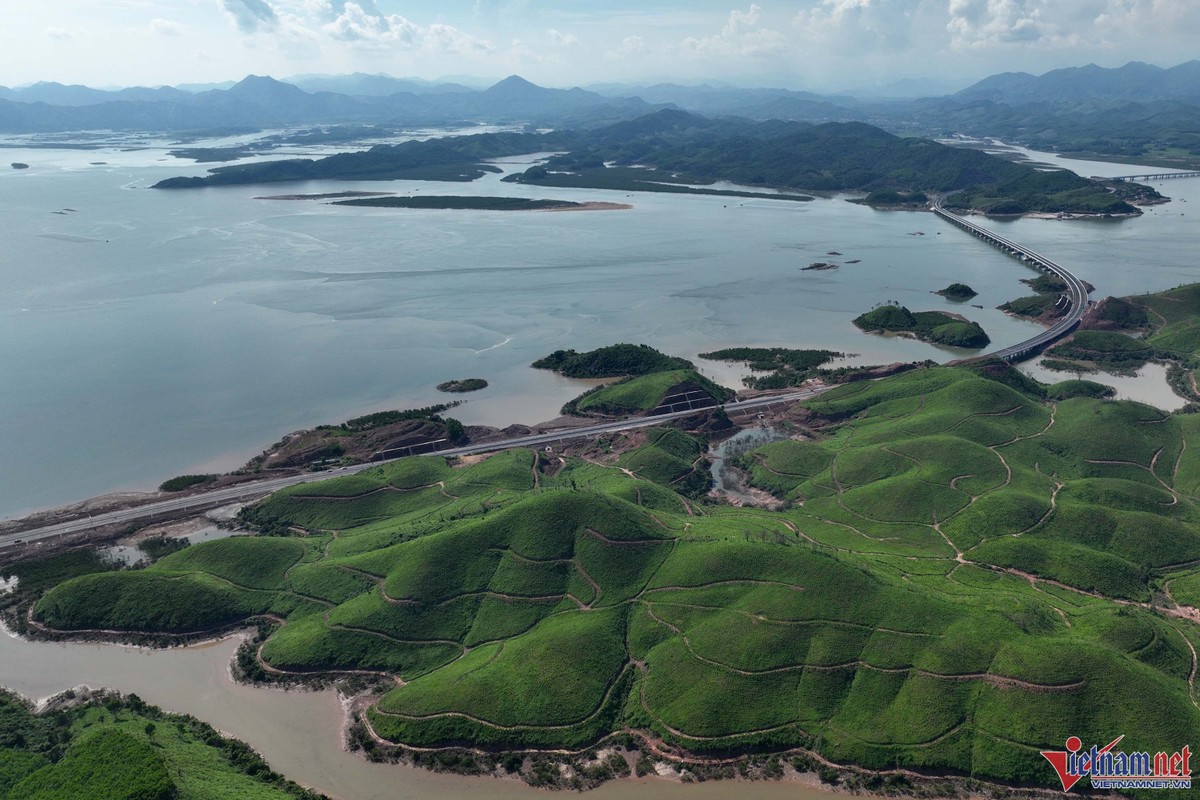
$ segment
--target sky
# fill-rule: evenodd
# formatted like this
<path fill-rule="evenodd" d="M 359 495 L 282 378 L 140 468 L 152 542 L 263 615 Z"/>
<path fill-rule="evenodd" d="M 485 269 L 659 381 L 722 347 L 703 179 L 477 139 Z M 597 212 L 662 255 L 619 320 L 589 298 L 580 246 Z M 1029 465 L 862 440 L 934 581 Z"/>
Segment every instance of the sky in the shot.
<path fill-rule="evenodd" d="M 495 80 L 514 73 L 545 86 L 678 81 L 834 91 L 886 84 L 906 78 L 940 78 L 963 84 L 1002 71 L 1040 72 L 1091 63 L 1114 67 L 1135 59 L 1167 67 L 1200 56 L 1200 0 L 808 0 L 741 2 L 726 0 L 43 0 L 0 0 L 0 85 L 17 86 L 45 79 L 101 87 L 216 82 L 257 74 L 277 76 L 363 72 L 430 79 L 461 75 Z"/>

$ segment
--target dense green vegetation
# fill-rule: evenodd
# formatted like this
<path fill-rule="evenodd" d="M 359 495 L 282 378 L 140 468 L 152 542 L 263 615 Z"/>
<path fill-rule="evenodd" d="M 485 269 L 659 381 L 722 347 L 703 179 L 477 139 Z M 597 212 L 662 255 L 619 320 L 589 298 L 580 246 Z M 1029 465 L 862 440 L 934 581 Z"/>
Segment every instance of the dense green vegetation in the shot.
<path fill-rule="evenodd" d="M 622 343 L 599 348 L 581 353 L 572 350 L 558 350 L 536 361 L 531 365 L 535 368 L 550 370 L 571 378 L 602 378 L 645 375 L 649 373 L 694 368 L 693 364 L 685 359 L 669 356 L 647 345 L 638 345 Z"/>
<path fill-rule="evenodd" d="M 195 475 L 183 475 L 172 478 L 165 481 L 159 486 L 159 490 L 165 492 L 176 492 L 185 490 L 211 481 L 215 479 L 217 475 L 209 474 L 197 474 Z"/>
<path fill-rule="evenodd" d="M 949 299 L 963 301 L 975 297 L 978 293 L 968 285 L 961 283 L 953 283 L 948 286 L 934 293 Z"/>
<path fill-rule="evenodd" d="M 424 195 L 409 197 L 368 197 L 337 201 L 333 205 L 415 209 L 472 210 L 512 211 L 578 208 L 582 203 L 568 201 L 509 197 L 455 196 L 442 196 Z"/>
<path fill-rule="evenodd" d="M 37 602 L 34 618 L 53 627 L 176 631 L 269 613 L 283 621 L 260 651 L 267 667 L 294 673 L 369 669 L 403 677 L 366 715 L 375 734 L 425 748 L 470 743 L 501 748 L 586 746 L 625 728 L 640 729 L 698 754 L 805 746 L 834 761 L 884 769 L 900 766 L 1050 788 L 1055 780 L 1038 750 L 1060 746 L 1065 732 L 1102 742 L 1123 731 L 1130 749 L 1172 749 L 1200 737 L 1200 718 L 1190 688 L 1197 628 L 1161 594 L 1164 584 L 1178 603 L 1200 598 L 1200 424 L 1134 403 L 1107 401 L 1086 381 L 1042 387 L 997 362 L 968 369 L 936 367 L 839 387 L 808 403 L 817 438 L 777 442 L 752 451 L 741 461 L 752 484 L 783 501 L 781 512 L 698 503 L 707 483 L 702 440 L 664 427 L 637 433 L 633 448 L 592 461 L 511 450 L 462 467 L 437 458 L 402 459 L 351 477 L 288 488 L 246 511 L 246 520 L 290 536 L 242 537 L 194 545 L 145 569 L 68 579 Z"/>
<path fill-rule="evenodd" d="M 909 333 L 924 341 L 960 348 L 976 349 L 984 347 L 990 343 L 990 339 L 978 323 L 960 319 L 941 312 L 934 311 L 913 313 L 903 306 L 885 303 L 856 318 L 853 323 L 862 330 L 870 332 L 898 332 Z"/>
<path fill-rule="evenodd" d="M 55 711 L 36 715 L 20 697 L 0 690 L 0 800 L 227 800 L 234 797 L 249 800 L 320 800 L 324 797 L 299 787 L 273 771 L 255 752 L 240 741 L 226 738 L 206 724 L 191 717 L 165 713 L 135 697 L 77 695 L 73 690 L 55 701 Z"/>
<path fill-rule="evenodd" d="M 348 432 L 359 432 L 381 427 L 403 421 L 423 419 L 439 421 L 441 412 L 445 411 L 458 405 L 457 401 L 453 403 L 441 404 L 415 409 L 382 411 L 347 420 L 336 427 Z"/>
<path fill-rule="evenodd" d="M 893 189 L 878 189 L 871 192 L 863 199 L 855 201 L 865 205 L 884 207 L 902 206 L 909 207 L 924 207 L 928 202 L 928 196 L 923 192 L 917 191 L 909 192 L 898 191 Z"/>
<path fill-rule="evenodd" d="M 157 189 L 321 179 L 362 180 L 408 179 L 470 181 L 498 168 L 482 163 L 491 158 L 538 152 L 556 152 L 560 154 L 504 180 L 541 186 L 684 193 L 797 201 L 813 199 L 793 192 L 775 193 L 707 188 L 719 181 L 788 190 L 860 190 L 886 205 L 923 203 L 927 192 L 960 192 L 954 198 L 1001 212 L 1006 209 L 1124 213 L 1137 213 L 1103 185 L 1066 172 L 1046 173 L 974 150 L 950 147 L 927 139 L 898 137 L 861 122 L 817 124 L 775 121 L 756 123 L 734 118 L 710 120 L 675 110 L 665 110 L 595 129 L 557 130 L 545 133 L 493 133 L 375 146 L 364 152 L 340 154 L 317 160 L 286 160 L 218 167 L 204 177 L 171 178 L 156 184 Z M 373 198 L 348 201 L 357 205 L 387 205 L 434 202 L 426 199 Z M 493 204 L 503 199 L 484 198 L 476 202 Z"/>
<path fill-rule="evenodd" d="M 552 171 L 540 166 L 533 167 L 525 172 L 506 176 L 504 182 L 532 184 L 545 187 L 578 188 L 630 192 L 640 192 L 701 195 L 745 199 L 760 199 L 802 202 L 814 200 L 811 196 L 787 192 L 758 192 L 739 190 L 706 188 L 680 179 L 679 175 L 665 174 L 640 168 L 607 167 L 600 164 L 583 166 L 572 172 Z M 715 183 L 714 179 L 694 178 L 701 184 Z"/>
<path fill-rule="evenodd" d="M 438 384 L 436 388 L 440 391 L 451 393 L 464 393 L 482 390 L 489 385 L 486 380 L 478 378 L 469 378 L 448 381 Z"/>
<path fill-rule="evenodd" d="M 1050 349 L 1047 353 L 1052 357 L 1091 364 L 1112 371 L 1131 372 L 1141 367 L 1155 357 L 1155 348 L 1149 344 L 1121 333 L 1089 330 L 1075 332 L 1072 337 Z"/>
<path fill-rule="evenodd" d="M 472 181 L 489 172 L 499 172 L 498 168 L 482 163 L 489 159 L 553 149 L 569 142 L 569 137 L 559 134 L 534 134 L 499 133 L 404 142 L 396 145 L 376 145 L 363 152 L 343 153 L 319 159 L 294 159 L 235 165 L 211 169 L 209 176 L 171 178 L 158 182 L 153 188 L 168 189 L 191 188 L 214 185 L 234 185 L 322 179 L 357 180 L 401 180 Z"/>
<path fill-rule="evenodd" d="M 1065 170 L 1039 171 L 1029 168 L 1028 172 L 989 185 L 976 187 L 958 192 L 944 199 L 945 206 L 952 209 L 975 209 L 991 215 L 1013 215 L 1035 212 L 1051 213 L 1064 212 L 1091 214 L 1139 214 L 1137 209 L 1103 186 Z"/>
<path fill-rule="evenodd" d="M 651 373 L 621 380 L 614 383 L 593 388 L 564 405 L 562 414 L 599 414 L 609 416 L 621 416 L 648 412 L 664 404 L 665 398 L 690 392 L 698 392 L 711 398 L 719 404 L 733 397 L 733 392 L 716 384 L 692 369 L 675 369 L 668 371 Z M 696 400 L 702 399 L 691 395 Z"/>
<path fill-rule="evenodd" d="M 699 354 L 701 358 L 721 361 L 744 362 L 752 371 L 769 374 L 763 375 L 752 375 L 745 378 L 744 382 L 748 387 L 756 389 L 775 389 L 799 385 L 817 373 L 818 369 L 833 360 L 844 357 L 845 354 L 827 350 L 804 350 L 781 348 L 763 348 L 737 347 Z"/>

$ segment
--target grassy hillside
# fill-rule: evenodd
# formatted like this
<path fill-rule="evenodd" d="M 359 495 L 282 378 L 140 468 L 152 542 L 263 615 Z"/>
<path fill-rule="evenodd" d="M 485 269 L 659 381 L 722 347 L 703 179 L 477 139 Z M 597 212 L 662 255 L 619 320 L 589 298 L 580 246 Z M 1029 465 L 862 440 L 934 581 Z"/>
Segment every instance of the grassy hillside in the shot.
<path fill-rule="evenodd" d="M 188 716 L 168 714 L 135 698 L 75 696 L 74 691 L 57 699 L 55 711 L 35 715 L 21 698 L 0 690 L 0 800 L 226 800 L 233 797 L 249 800 L 320 800 L 324 797 L 303 789 L 273 772 L 261 758 L 242 742 L 226 738 L 206 724 Z"/>
<path fill-rule="evenodd" d="M 814 420 L 833 420 L 814 441 L 782 441 L 752 451 L 742 460 L 753 484 L 785 501 L 784 512 L 701 504 L 688 489 L 703 444 L 677 431 L 656 429 L 609 465 L 574 459 L 539 461 L 532 451 L 512 451 L 457 468 L 435 459 L 408 459 L 354 477 L 286 489 L 248 510 L 248 520 L 290 536 L 238 538 L 194 546 L 145 569 L 70 579 L 44 595 L 34 617 L 52 627 L 176 631 L 269 613 L 283 621 L 260 650 L 265 667 L 291 673 L 367 670 L 402 677 L 367 713 L 367 722 L 382 738 L 425 748 L 471 743 L 501 748 L 580 748 L 628 727 L 698 754 L 806 747 L 833 761 L 883 769 L 906 767 L 1049 788 L 1056 780 L 1038 753 L 1073 734 L 1101 744 L 1124 732 L 1128 749 L 1171 750 L 1200 739 L 1200 700 L 1192 685 L 1200 631 L 1176 603 L 1200 603 L 1200 424 L 1134 403 L 1100 400 L 1086 384 L 1045 389 L 1002 372 L 937 367 L 839 387 L 810 402 Z"/>
<path fill-rule="evenodd" d="M 563 414 L 600 414 L 610 416 L 625 416 L 649 411 L 657 407 L 676 387 L 682 387 L 682 391 L 698 391 L 709 396 L 719 404 L 733 397 L 733 392 L 720 386 L 690 368 L 648 373 L 592 389 L 566 404 L 563 409 Z"/>

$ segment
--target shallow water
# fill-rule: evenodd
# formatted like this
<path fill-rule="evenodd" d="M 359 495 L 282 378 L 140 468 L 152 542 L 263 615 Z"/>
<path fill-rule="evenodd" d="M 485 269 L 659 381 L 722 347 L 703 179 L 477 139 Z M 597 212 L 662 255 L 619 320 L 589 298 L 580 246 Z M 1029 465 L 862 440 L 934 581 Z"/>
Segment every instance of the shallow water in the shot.
<path fill-rule="evenodd" d="M 1117 392 L 1116 399 L 1136 401 L 1150 405 L 1164 411 L 1175 411 L 1186 405 L 1187 401 L 1173 391 L 1167 381 L 1167 367 L 1159 364 L 1146 364 L 1132 376 L 1120 376 L 1101 371 L 1083 374 L 1050 370 L 1042 365 L 1042 358 L 1019 365 L 1022 372 L 1044 383 L 1051 384 L 1079 378 L 1114 387 Z"/>
<path fill-rule="evenodd" d="M 755 448 L 774 442 L 792 438 L 788 432 L 765 424 L 745 428 L 734 435 L 712 447 L 710 451 L 712 462 L 710 471 L 716 486 L 721 493 L 746 503 L 755 503 L 756 499 L 742 491 L 744 487 L 740 478 L 736 475 L 730 473 L 726 466 L 727 462 L 738 457 Z"/>
<path fill-rule="evenodd" d="M 69 644 L 30 642 L 0 631 L 0 684 L 33 699 L 41 699 L 76 686 L 107 687 L 138 694 L 142 699 L 172 711 L 191 714 L 254 746 L 278 772 L 340 800 L 455 800 L 466 797 L 488 800 L 531 800 L 548 795 L 516 781 L 446 775 L 399 765 L 373 764 L 341 748 L 342 705 L 334 691 L 286 691 L 257 688 L 233 682 L 227 667 L 240 639 L 235 637 L 197 647 L 156 650 L 101 644 Z M 781 783 L 714 783 L 683 785 L 664 780 L 628 780 L 611 782 L 585 796 L 599 800 L 715 800 L 735 795 L 753 800 L 826 800 L 834 795 L 792 781 Z"/>
<path fill-rule="evenodd" d="M 206 169 L 165 155 L 165 147 L 149 141 L 138 151 L 7 150 L 7 158 L 32 164 L 30 171 L 0 170 L 0 211 L 7 221 L 5 247 L 0 250 L 0 466 L 0 518 L 117 489 L 149 489 L 171 475 L 232 469 L 290 431 L 388 408 L 422 406 L 448 399 L 432 387 L 448 378 L 483 377 L 492 384 L 452 413 L 469 424 L 533 424 L 550 418 L 584 385 L 527 366 L 552 349 L 593 347 L 620 341 L 644 342 L 685 357 L 731 345 L 813 347 L 856 353 L 853 364 L 955 358 L 967 354 L 906 339 L 864 335 L 851 319 L 881 301 L 896 300 L 916 309 L 951 309 L 983 324 L 997 348 L 1024 339 L 1040 328 L 1002 315 L 994 306 L 1028 291 L 1018 282 L 1035 272 L 925 213 L 873 211 L 836 197 L 800 202 L 521 187 L 490 175 L 471 185 L 406 182 L 314 182 L 286 185 L 288 194 L 352 190 L 506 195 L 632 202 L 631 211 L 561 213 L 428 211 L 336 207 L 319 203 L 254 200 L 283 189 L 274 185 L 167 192 L 144 188 L 162 178 Z M 1200 231 L 1180 202 L 1151 209 L 1143 219 L 1115 222 L 1022 220 L 989 224 L 1051 256 L 1097 285 L 1096 297 L 1165 288 L 1198 277 L 1194 254 Z M 957 280 L 974 286 L 981 310 L 929 294 Z M 703 371 L 736 386 L 737 367 L 697 361 Z M 1174 197 L 1196 196 L 1200 181 L 1178 180 L 1162 188 Z M 1089 174 L 1138 171 L 1130 166 L 1068 163 Z M 801 266 L 830 259 L 844 265 L 835 272 L 801 272 Z"/>

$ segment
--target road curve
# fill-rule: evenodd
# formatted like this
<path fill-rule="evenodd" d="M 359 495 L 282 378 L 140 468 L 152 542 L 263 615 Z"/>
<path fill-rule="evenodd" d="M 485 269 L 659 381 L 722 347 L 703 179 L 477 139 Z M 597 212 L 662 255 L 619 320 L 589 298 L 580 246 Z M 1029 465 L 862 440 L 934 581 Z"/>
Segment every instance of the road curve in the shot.
<path fill-rule="evenodd" d="M 193 510 L 197 511 L 259 497 L 286 487 L 354 474 L 397 459 L 388 459 L 312 473 L 245 483 L 199 494 L 170 499 L 0 536 L 0 550 L 13 545 L 37 542 L 78 533 L 104 526 L 149 522 L 157 518 Z M 666 420 L 681 418 L 697 413 L 698 409 L 605 423 L 466 446 L 438 451 L 437 456 L 459 456 L 524 447 L 537 447 L 609 432 L 615 432 L 655 426 Z M 811 398 L 830 388 L 824 386 L 801 391 L 728 403 L 724 407 L 730 415 L 762 408 L 775 404 Z"/>
<path fill-rule="evenodd" d="M 1021 360 L 1040 351 L 1050 344 L 1064 337 L 1077 327 L 1087 308 L 1088 302 L 1088 288 L 1083 282 L 1066 269 L 1042 255 L 1003 237 L 961 216 L 947 210 L 941 204 L 943 198 L 938 198 L 930 205 L 934 213 L 958 227 L 1031 264 L 1040 270 L 1059 278 L 1067 287 L 1065 295 L 1070 306 L 1067 314 L 1050 328 L 1029 339 L 987 354 L 982 357 L 995 357 L 1011 362 Z"/>

